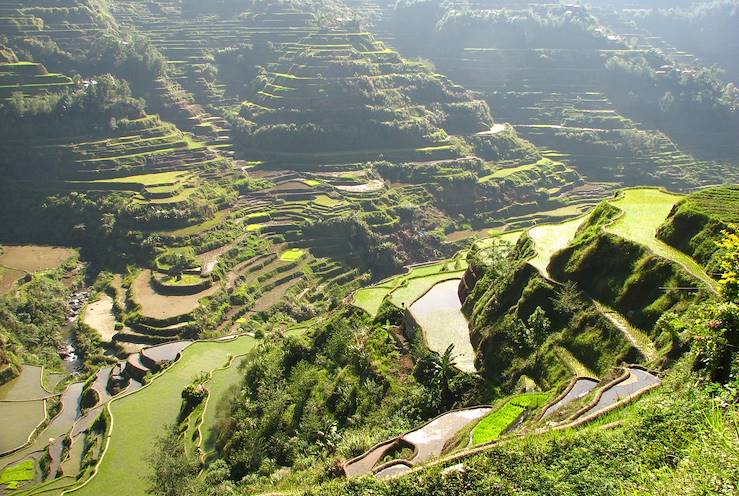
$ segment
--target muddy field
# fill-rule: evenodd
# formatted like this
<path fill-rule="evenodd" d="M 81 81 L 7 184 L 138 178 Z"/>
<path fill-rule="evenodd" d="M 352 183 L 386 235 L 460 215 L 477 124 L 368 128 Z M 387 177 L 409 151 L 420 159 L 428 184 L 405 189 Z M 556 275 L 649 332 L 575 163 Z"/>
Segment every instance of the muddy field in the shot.
<path fill-rule="evenodd" d="M 22 246 L 12 245 L 2 245 L 0 249 L 0 294 L 4 294 L 11 290 L 14 284 L 26 274 L 57 267 L 69 258 L 75 254 L 74 250 L 66 248 L 45 246 L 27 245 Z"/>
<path fill-rule="evenodd" d="M 170 296 L 162 295 L 156 292 L 150 283 L 151 273 L 149 270 L 144 270 L 134 281 L 133 286 L 135 301 L 141 305 L 142 314 L 148 317 L 160 319 L 166 319 L 189 313 L 198 308 L 198 301 L 205 296 L 209 296 L 218 291 L 219 286 L 215 285 L 199 293 L 193 295 L 179 296 Z"/>

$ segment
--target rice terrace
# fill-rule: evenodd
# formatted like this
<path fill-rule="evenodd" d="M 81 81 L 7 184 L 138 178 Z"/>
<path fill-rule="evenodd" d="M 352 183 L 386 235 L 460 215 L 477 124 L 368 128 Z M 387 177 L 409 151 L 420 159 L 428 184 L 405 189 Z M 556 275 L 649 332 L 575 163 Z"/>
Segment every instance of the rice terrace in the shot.
<path fill-rule="evenodd" d="M 739 132 L 739 0 L 533 2 L 409 0 L 0 0 L 0 495 L 27 496 L 468 495 L 739 495 Z"/>

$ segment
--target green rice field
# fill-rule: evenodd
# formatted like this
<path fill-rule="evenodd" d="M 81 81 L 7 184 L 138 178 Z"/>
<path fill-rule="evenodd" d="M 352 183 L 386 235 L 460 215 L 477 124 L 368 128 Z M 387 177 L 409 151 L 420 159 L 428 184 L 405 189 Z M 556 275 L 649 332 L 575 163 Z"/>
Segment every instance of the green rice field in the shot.
<path fill-rule="evenodd" d="M 623 215 L 607 228 L 608 231 L 634 242 L 647 246 L 656 254 L 680 264 L 684 269 L 714 290 L 718 290 L 718 283 L 705 273 L 699 264 L 689 256 L 656 238 L 655 234 L 659 226 L 663 224 L 675 204 L 683 197 L 679 195 L 656 189 L 646 188 L 624 190 L 617 199 L 609 202 L 623 211 Z"/>
<path fill-rule="evenodd" d="M 293 248 L 284 252 L 280 256 L 281 261 L 291 262 L 295 262 L 301 258 L 306 254 L 305 250 L 297 248 Z"/>
<path fill-rule="evenodd" d="M 148 186 L 177 183 L 187 177 L 191 174 L 180 171 L 170 171 L 168 172 L 147 174 L 107 179 L 91 181 L 95 183 L 133 183 L 140 184 L 144 186 Z"/>
<path fill-rule="evenodd" d="M 528 409 L 537 408 L 545 404 L 549 398 L 549 394 L 545 393 L 536 393 L 517 396 L 509 400 L 499 408 L 484 418 L 475 428 L 472 435 L 472 444 L 475 445 L 495 441 L 507 430 L 514 425 L 518 418 Z"/>
<path fill-rule="evenodd" d="M 376 314 L 385 298 L 389 297 L 391 302 L 400 308 L 411 304 L 437 283 L 451 279 L 460 279 L 467 267 L 466 252 L 460 252 L 452 260 L 413 267 L 407 273 L 391 277 L 375 285 L 356 291 L 352 301 L 353 305 L 363 309 L 373 316 Z"/>
<path fill-rule="evenodd" d="M 162 283 L 168 286 L 192 286 L 197 285 L 205 281 L 205 279 L 199 276 L 191 274 L 182 274 L 179 278 L 176 276 L 168 276 L 162 279 Z"/>
<path fill-rule="evenodd" d="M 34 479 L 35 475 L 35 465 L 33 460 L 25 460 L 15 465 L 7 468 L 0 472 L 0 485 L 7 485 L 8 489 L 16 489 L 26 482 Z"/>
<path fill-rule="evenodd" d="M 116 494 L 125 486 L 127 495 L 146 495 L 147 482 L 144 477 L 148 469 L 147 455 L 152 451 L 155 438 L 162 434 L 164 425 L 175 423 L 181 404 L 180 391 L 201 372 L 209 372 L 224 365 L 230 355 L 245 354 L 254 347 L 257 341 L 246 335 L 231 341 L 217 342 L 197 342 L 188 347 L 177 362 L 142 389 L 130 395 L 112 401 L 109 406 L 112 418 L 112 426 L 106 451 L 95 475 L 87 484 L 73 492 L 77 495 L 89 495 Z M 218 401 L 215 397 L 209 401 Z"/>
<path fill-rule="evenodd" d="M 226 218 L 228 211 L 224 210 L 216 213 L 213 218 L 202 223 L 176 230 L 163 232 L 166 234 L 173 236 L 187 236 L 199 233 L 211 229 L 219 224 Z"/>
<path fill-rule="evenodd" d="M 535 267 L 544 275 L 548 275 L 547 269 L 550 260 L 553 255 L 567 246 L 571 242 L 580 226 L 584 221 L 588 217 L 584 216 L 579 218 L 573 219 L 562 223 L 541 225 L 531 228 L 528 233 L 535 245 L 536 254 L 529 262 Z"/>

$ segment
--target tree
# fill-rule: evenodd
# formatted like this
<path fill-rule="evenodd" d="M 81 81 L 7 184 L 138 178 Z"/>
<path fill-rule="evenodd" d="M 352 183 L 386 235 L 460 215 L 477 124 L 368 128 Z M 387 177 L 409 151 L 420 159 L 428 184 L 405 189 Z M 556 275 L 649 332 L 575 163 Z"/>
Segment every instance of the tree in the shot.
<path fill-rule="evenodd" d="M 528 346 L 534 348 L 540 344 L 548 333 L 551 327 L 551 322 L 546 313 L 539 305 L 536 308 L 528 318 L 526 327 L 527 331 L 526 340 Z"/>
<path fill-rule="evenodd" d="M 583 309 L 582 295 L 574 281 L 567 281 L 562 286 L 553 302 L 556 311 L 571 315 L 576 313 Z"/>
<path fill-rule="evenodd" d="M 176 425 L 166 426 L 164 434 L 156 439 L 154 451 L 149 456 L 149 462 L 153 472 L 146 477 L 149 483 L 149 491 L 157 496 L 183 496 L 190 493 L 189 488 L 197 473 L 197 464 L 186 456 L 183 444 L 178 434 Z"/>
<path fill-rule="evenodd" d="M 435 365 L 435 379 L 439 386 L 439 392 L 442 403 L 446 403 L 450 398 L 449 382 L 454 372 L 454 345 L 450 344 L 444 352 L 439 358 Z"/>
<path fill-rule="evenodd" d="M 181 280 L 184 271 L 196 265 L 197 262 L 195 258 L 192 254 L 182 253 L 176 253 L 162 260 L 166 263 L 169 263 L 171 267 L 170 270 L 171 274 L 175 276 L 177 281 Z"/>

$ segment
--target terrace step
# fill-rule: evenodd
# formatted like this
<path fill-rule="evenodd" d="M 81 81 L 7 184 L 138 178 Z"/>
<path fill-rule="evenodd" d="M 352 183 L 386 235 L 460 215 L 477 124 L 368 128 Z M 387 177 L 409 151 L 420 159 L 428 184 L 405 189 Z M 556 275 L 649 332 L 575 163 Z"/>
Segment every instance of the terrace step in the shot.
<path fill-rule="evenodd" d="M 125 363 L 123 371 L 126 375 L 137 380 L 142 380 L 147 373 L 151 372 L 150 368 L 146 366 L 141 359 L 141 353 L 136 353 L 129 356 Z"/>

